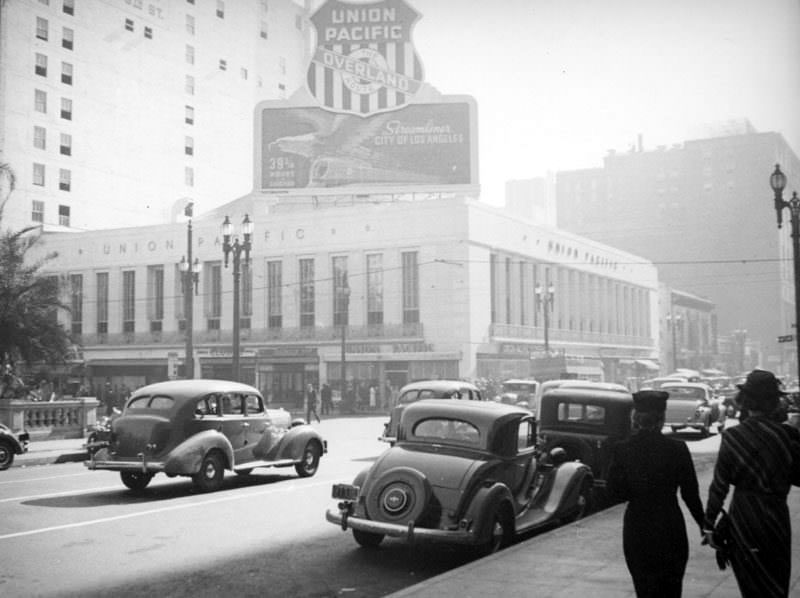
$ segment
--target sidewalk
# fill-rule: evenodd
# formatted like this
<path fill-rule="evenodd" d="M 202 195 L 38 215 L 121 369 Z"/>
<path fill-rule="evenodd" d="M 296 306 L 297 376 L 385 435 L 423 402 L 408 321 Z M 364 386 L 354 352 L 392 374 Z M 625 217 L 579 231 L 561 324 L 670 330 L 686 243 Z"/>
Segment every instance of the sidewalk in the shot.
<path fill-rule="evenodd" d="M 391 598 L 440 598 L 444 596 L 458 596 L 462 598 L 475 598 L 502 594 L 506 596 L 536 596 L 540 598 L 572 598 L 578 596 L 590 596 L 594 598 L 636 598 L 622 550 L 622 521 L 625 505 L 621 504 L 574 523 L 563 526 L 520 543 L 493 555 L 452 570 L 390 595 Z M 727 598 L 740 595 L 731 567 L 721 572 L 716 563 L 714 550 L 700 545 L 699 535 L 692 521 L 689 526 L 690 554 L 683 586 L 683 598 Z M 800 488 L 792 488 L 788 500 L 792 521 L 793 539 L 791 596 L 800 596 Z M 712 478 L 716 454 L 694 455 L 702 499 L 705 505 L 709 485 Z M 692 520 L 681 501 L 687 523 Z"/>

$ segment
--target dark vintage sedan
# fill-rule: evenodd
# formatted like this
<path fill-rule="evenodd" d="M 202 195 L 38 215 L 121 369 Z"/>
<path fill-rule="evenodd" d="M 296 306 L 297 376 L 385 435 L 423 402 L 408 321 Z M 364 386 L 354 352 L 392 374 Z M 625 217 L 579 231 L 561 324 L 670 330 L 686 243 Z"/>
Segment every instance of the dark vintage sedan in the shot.
<path fill-rule="evenodd" d="M 437 379 L 431 380 L 416 381 L 405 385 L 400 389 L 396 403 L 391 409 L 388 420 L 384 425 L 383 433 L 378 439 L 392 444 L 396 441 L 397 430 L 402 412 L 408 404 L 425 399 L 458 399 L 471 401 L 475 400 L 479 401 L 487 400 L 476 386 L 470 382 L 459 380 Z"/>
<path fill-rule="evenodd" d="M 0 471 L 8 469 L 12 465 L 16 455 L 25 453 L 28 449 L 29 439 L 29 434 L 26 432 L 14 433 L 10 427 L 0 423 Z"/>
<path fill-rule="evenodd" d="M 601 504 L 606 500 L 605 487 L 614 445 L 619 441 L 628 438 L 632 432 L 631 415 L 633 408 L 633 396 L 628 391 L 599 388 L 578 388 L 560 387 L 545 392 L 541 398 L 539 428 L 540 440 L 545 451 L 559 447 L 566 451 L 568 459 L 577 459 L 591 468 L 597 492 L 595 496 Z"/>
<path fill-rule="evenodd" d="M 213 491 L 221 486 L 225 470 L 231 470 L 239 474 L 249 474 L 255 467 L 294 467 L 299 476 L 308 477 L 316 474 L 321 456 L 327 452 L 327 445 L 316 430 L 302 420 L 293 422 L 289 413 L 282 409 L 267 409 L 260 393 L 251 386 L 230 381 L 196 379 L 164 382 L 149 385 L 136 390 L 125 406 L 122 415 L 113 421 L 109 440 L 95 447 L 85 465 L 90 469 L 119 471 L 123 483 L 132 490 L 144 490 L 156 473 L 164 473 L 168 476 L 191 476 L 195 486 L 202 491 Z"/>
<path fill-rule="evenodd" d="M 541 527 L 582 517 L 591 508 L 592 476 L 588 467 L 578 462 L 566 462 L 563 450 L 543 455 L 536 446 L 536 421 L 529 410 L 503 403 L 453 400 L 423 400 L 406 406 L 401 416 L 396 444 L 380 455 L 374 464 L 357 475 L 352 484 L 335 484 L 332 498 L 340 500 L 338 507 L 327 511 L 326 519 L 346 530 L 351 528 L 356 542 L 365 547 L 375 547 L 387 536 L 411 542 L 426 541 L 473 546 L 482 554 L 493 552 L 509 544 L 515 536 Z"/>

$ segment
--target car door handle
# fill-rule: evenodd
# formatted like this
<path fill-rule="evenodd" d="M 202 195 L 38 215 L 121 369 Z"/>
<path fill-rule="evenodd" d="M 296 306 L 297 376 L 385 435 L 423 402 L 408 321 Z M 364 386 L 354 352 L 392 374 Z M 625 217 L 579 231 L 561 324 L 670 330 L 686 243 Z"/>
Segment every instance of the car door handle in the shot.
<path fill-rule="evenodd" d="M 250 426 L 250 424 L 246 422 L 242 422 L 244 423 L 241 423 L 241 427 L 244 428 L 249 428 Z"/>

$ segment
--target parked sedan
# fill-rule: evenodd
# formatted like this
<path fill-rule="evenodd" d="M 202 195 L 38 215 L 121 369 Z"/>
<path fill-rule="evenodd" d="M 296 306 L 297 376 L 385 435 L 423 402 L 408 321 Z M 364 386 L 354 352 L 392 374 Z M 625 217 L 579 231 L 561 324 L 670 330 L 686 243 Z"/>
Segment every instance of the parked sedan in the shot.
<path fill-rule="evenodd" d="M 685 383 L 670 383 L 662 385 L 661 390 L 669 393 L 665 416 L 665 426 L 669 426 L 673 432 L 688 428 L 699 431 L 703 436 L 708 436 L 713 430 L 714 423 L 720 431 L 725 427 L 726 410 L 722 407 L 721 402 L 714 397 L 712 389 L 708 385 L 701 383 L 683 382 Z"/>
<path fill-rule="evenodd" d="M 29 435 L 26 431 L 16 434 L 6 425 L 0 423 L 0 471 L 10 468 L 17 454 L 22 454 L 28 451 Z"/>
<path fill-rule="evenodd" d="M 425 399 L 455 399 L 483 401 L 487 399 L 474 384 L 460 380 L 444 380 L 438 379 L 418 381 L 407 384 L 400 389 L 397 402 L 390 411 L 389 419 L 384 425 L 383 433 L 378 439 L 392 445 L 396 441 L 397 429 L 402 412 L 408 404 Z"/>
<path fill-rule="evenodd" d="M 335 484 L 331 495 L 340 501 L 337 508 L 328 510 L 325 518 L 345 530 L 351 529 L 357 543 L 366 547 L 378 546 L 387 535 L 409 542 L 425 541 L 474 546 L 482 553 L 493 552 L 509 544 L 516 535 L 559 522 L 581 518 L 591 506 L 592 476 L 588 467 L 578 462 L 567 462 L 563 449 L 543 455 L 536 446 L 536 422 L 530 410 L 502 403 L 452 400 L 423 400 L 406 406 L 400 420 L 396 444 L 382 454 L 372 466 L 358 474 L 352 484 Z"/>
<path fill-rule="evenodd" d="M 260 393 L 250 385 L 220 380 L 181 380 L 157 383 L 138 389 L 128 401 L 121 416 L 112 422 L 110 440 L 100 445 L 85 464 L 90 469 L 119 471 L 123 484 L 132 490 L 141 491 L 147 486 L 156 473 L 162 472 L 169 476 L 191 476 L 195 486 L 202 491 L 213 491 L 221 486 L 225 470 L 247 475 L 256 467 L 294 467 L 300 477 L 313 476 L 318 469 L 320 458 L 327 450 L 327 444 L 316 431 L 302 420 L 292 422 L 290 414 L 282 409 L 267 409 Z"/>

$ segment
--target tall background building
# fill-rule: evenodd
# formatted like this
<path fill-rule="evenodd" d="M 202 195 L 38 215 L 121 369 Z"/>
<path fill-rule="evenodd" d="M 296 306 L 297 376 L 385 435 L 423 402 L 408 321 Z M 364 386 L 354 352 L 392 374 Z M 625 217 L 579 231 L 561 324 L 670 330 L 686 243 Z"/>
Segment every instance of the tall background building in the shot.
<path fill-rule="evenodd" d="M 253 177 L 253 109 L 260 100 L 284 98 L 301 85 L 307 63 L 307 9 L 293 0 L 145 0 L 17 0 L 0 3 L 0 161 L 12 166 L 18 183 L 5 208 L 2 226 L 12 228 L 40 224 L 49 230 L 105 228 L 163 223 L 190 197 L 201 211 L 225 203 L 250 191 Z"/>
<path fill-rule="evenodd" d="M 787 175 L 789 195 L 800 186 L 800 162 L 781 134 L 773 132 L 758 133 L 747 120 L 742 120 L 705 133 L 710 136 L 645 152 L 640 139 L 638 146 L 626 153 L 608 152 L 602 168 L 560 172 L 557 176 L 557 226 L 652 260 L 659 269 L 659 279 L 672 287 L 710 300 L 716 305 L 719 336 L 743 337 L 759 351 L 758 364 L 786 371 L 794 362 L 794 343 L 778 344 L 778 336 L 794 333 L 794 293 L 790 228 L 788 222 L 778 231 L 769 178 L 777 162 Z"/>

